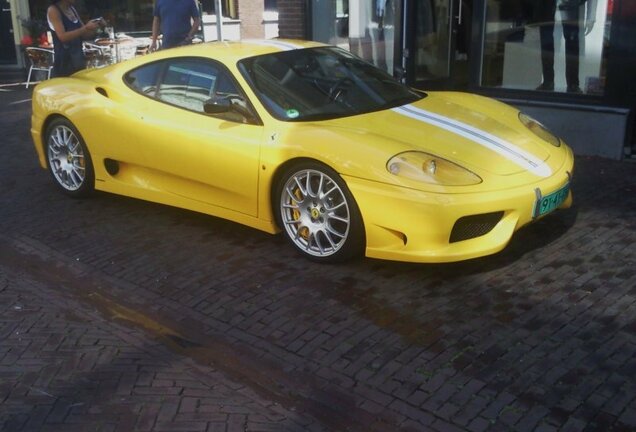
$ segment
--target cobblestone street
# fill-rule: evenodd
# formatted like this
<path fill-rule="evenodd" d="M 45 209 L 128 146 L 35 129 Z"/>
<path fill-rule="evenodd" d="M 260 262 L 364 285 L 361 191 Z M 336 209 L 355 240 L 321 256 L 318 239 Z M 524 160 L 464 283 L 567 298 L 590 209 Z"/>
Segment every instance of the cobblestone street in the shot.
<path fill-rule="evenodd" d="M 361 259 L 342 265 L 317 265 L 302 258 L 279 236 L 272 236 L 234 223 L 170 207 L 102 193 L 85 200 L 73 200 L 57 191 L 49 174 L 38 166 L 30 135 L 30 89 L 0 87 L 0 159 L 4 161 L 0 174 L 0 431 L 430 431 L 435 432 L 530 431 L 545 432 L 636 431 L 636 163 L 577 156 L 573 187 L 575 204 L 519 231 L 505 251 L 490 257 L 455 264 L 419 265 Z"/>

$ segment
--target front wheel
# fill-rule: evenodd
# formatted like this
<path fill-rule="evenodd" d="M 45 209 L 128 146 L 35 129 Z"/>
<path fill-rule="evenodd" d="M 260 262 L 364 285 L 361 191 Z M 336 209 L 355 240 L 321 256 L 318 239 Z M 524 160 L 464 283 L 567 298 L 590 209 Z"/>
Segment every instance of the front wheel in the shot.
<path fill-rule="evenodd" d="M 60 118 L 51 122 L 46 131 L 45 137 L 48 168 L 57 185 L 67 194 L 74 197 L 81 197 L 89 195 L 94 189 L 94 172 L 89 152 L 80 134 L 70 121 Z"/>
<path fill-rule="evenodd" d="M 284 173 L 276 191 L 276 217 L 288 240 L 303 254 L 314 261 L 325 262 L 341 261 L 361 254 L 364 248 L 364 228 L 361 216 L 355 200 L 338 174 L 327 166 L 312 162 L 294 165 Z"/>

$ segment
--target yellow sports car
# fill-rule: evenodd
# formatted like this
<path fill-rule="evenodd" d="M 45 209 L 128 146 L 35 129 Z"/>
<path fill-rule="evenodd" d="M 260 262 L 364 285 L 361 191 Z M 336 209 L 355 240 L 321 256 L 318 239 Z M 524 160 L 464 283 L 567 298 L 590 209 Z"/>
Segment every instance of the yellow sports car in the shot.
<path fill-rule="evenodd" d="M 415 262 L 441 262 L 462 260 L 494 253 L 504 248 L 516 230 L 556 209 L 571 206 L 570 179 L 573 167 L 573 152 L 539 123 L 510 106 L 477 95 L 446 92 L 421 92 L 410 88 L 344 50 L 314 42 L 281 40 L 205 43 L 166 50 L 101 69 L 94 69 L 39 84 L 33 94 L 32 134 L 41 166 L 48 169 L 61 190 L 71 196 L 84 196 L 96 189 L 188 209 L 228 219 L 271 233 L 282 231 L 291 244 L 308 258 L 323 262 L 341 260 L 365 253 L 368 257 Z"/>

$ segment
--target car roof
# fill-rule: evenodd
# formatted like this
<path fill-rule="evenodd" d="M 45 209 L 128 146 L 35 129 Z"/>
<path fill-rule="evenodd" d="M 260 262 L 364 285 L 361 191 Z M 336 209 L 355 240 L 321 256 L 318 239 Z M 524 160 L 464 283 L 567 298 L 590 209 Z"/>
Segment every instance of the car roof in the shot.
<path fill-rule="evenodd" d="M 95 68 L 85 69 L 76 73 L 72 77 L 97 81 L 104 79 L 111 79 L 115 76 L 122 75 L 135 68 L 155 61 L 177 57 L 208 57 L 229 65 L 234 64 L 243 59 L 261 55 L 292 50 L 328 46 L 318 42 L 298 40 L 278 39 L 257 39 L 253 40 L 229 41 L 200 43 L 186 46 L 157 51 L 150 54 L 138 57 L 102 68 Z"/>
<path fill-rule="evenodd" d="M 163 51 L 158 51 L 167 57 L 178 56 L 212 56 L 216 59 L 223 61 L 235 62 L 245 58 L 277 52 L 316 47 L 325 46 L 321 43 L 310 41 L 279 39 L 257 39 L 253 40 L 231 41 L 218 41 L 196 44 Z"/>

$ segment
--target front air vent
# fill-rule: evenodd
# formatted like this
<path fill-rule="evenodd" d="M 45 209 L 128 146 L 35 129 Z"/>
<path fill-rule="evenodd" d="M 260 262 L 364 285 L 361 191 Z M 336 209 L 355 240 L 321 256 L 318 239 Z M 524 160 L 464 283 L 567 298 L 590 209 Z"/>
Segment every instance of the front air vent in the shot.
<path fill-rule="evenodd" d="M 109 98 L 108 94 L 105 89 L 100 87 L 97 87 L 95 88 L 96 92 L 97 92 L 105 97 Z"/>
<path fill-rule="evenodd" d="M 504 215 L 504 211 L 490 213 L 467 216 L 461 218 L 457 220 L 452 230 L 449 241 L 451 243 L 462 241 L 482 236 L 490 232 L 494 228 Z"/>
<path fill-rule="evenodd" d="M 119 170 L 119 165 L 118 161 L 110 159 L 105 159 L 104 161 L 104 165 L 107 172 L 112 176 L 114 176 L 118 174 Z"/>

